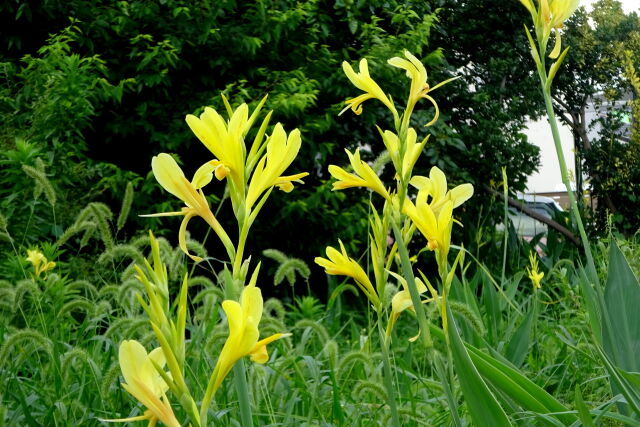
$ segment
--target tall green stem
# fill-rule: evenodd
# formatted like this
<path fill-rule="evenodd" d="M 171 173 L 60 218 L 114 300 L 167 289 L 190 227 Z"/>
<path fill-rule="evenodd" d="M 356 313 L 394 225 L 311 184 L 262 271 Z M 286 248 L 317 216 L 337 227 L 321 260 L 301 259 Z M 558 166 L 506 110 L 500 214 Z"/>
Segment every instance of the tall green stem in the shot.
<path fill-rule="evenodd" d="M 253 427 L 253 422 L 251 405 L 245 370 L 244 362 L 241 358 L 235 365 L 233 369 L 234 373 L 234 379 L 240 410 L 242 427 Z M 236 283 L 240 278 L 240 274 L 242 266 L 244 250 L 248 234 L 249 226 L 246 220 L 241 227 L 238 245 L 235 255 L 232 274 L 233 288 L 234 290 Z M 241 286 L 237 286 L 239 291 L 245 285 L 242 282 Z M 238 301 L 239 295 L 235 295 L 234 299 Z"/>
<path fill-rule="evenodd" d="M 234 373 L 234 379 L 238 396 L 240 409 L 241 423 L 243 427 L 249 427 L 253 426 L 253 422 L 252 413 L 246 376 L 244 362 L 241 358 L 235 365 L 233 369 Z"/>
<path fill-rule="evenodd" d="M 412 302 L 420 328 L 420 336 L 426 348 L 431 348 L 433 345 L 431 338 L 425 311 L 416 285 L 410 260 L 406 246 L 400 229 L 394 218 L 392 221 L 393 230 L 401 260 L 403 275 L 407 282 Z"/>
<path fill-rule="evenodd" d="M 580 213 L 573 190 L 571 188 L 569 176 L 562 148 L 560 136 L 549 89 L 543 90 L 545 103 L 553 137 L 561 173 L 562 180 L 565 186 L 570 201 L 571 209 L 577 224 L 587 260 L 587 267 L 592 279 L 595 283 L 599 283 L 598 277 L 589 242 L 583 224 Z M 546 73 L 543 71 L 540 78 L 544 89 L 546 83 Z"/>
<path fill-rule="evenodd" d="M 389 342 L 386 338 L 385 331 L 381 319 L 381 313 L 378 313 L 378 329 L 380 337 L 384 373 L 383 378 L 384 383 L 387 393 L 387 401 L 391 411 L 392 425 L 395 427 L 399 427 L 401 426 L 397 409 L 395 391 L 393 384 L 393 379 L 389 354 Z"/>

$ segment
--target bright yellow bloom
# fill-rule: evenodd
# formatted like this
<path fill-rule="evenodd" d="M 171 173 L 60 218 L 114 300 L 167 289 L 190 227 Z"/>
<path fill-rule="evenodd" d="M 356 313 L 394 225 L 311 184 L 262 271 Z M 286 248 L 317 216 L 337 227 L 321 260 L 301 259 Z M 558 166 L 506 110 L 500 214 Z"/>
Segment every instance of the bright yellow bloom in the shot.
<path fill-rule="evenodd" d="M 393 66 L 405 70 L 407 75 L 411 80 L 411 86 L 410 88 L 409 103 L 414 104 L 429 91 L 429 86 L 427 83 L 427 72 L 422 62 L 409 52 L 410 51 L 404 50 L 404 55 L 407 59 L 396 57 L 389 59 L 388 63 Z"/>
<path fill-rule="evenodd" d="M 559 29 L 563 27 L 563 23 L 573 14 L 579 5 L 580 0 L 552 0 L 549 2 L 549 6 L 551 17 L 551 27 L 554 28 Z"/>
<path fill-rule="evenodd" d="M 170 212 L 146 215 L 141 215 L 146 217 L 184 215 L 179 232 L 179 246 L 181 250 L 195 261 L 201 261 L 201 258 L 190 254 L 187 248 L 185 235 L 188 222 L 195 216 L 200 216 L 210 225 L 223 242 L 228 251 L 231 244 L 230 239 L 211 211 L 201 188 L 212 180 L 213 174 L 217 164 L 215 160 L 205 164 L 196 172 L 192 181 L 188 181 L 181 169 L 169 154 L 162 153 L 152 158 L 152 169 L 155 177 L 163 188 L 183 201 L 187 205 L 178 212 Z"/>
<path fill-rule="evenodd" d="M 255 168 L 248 189 L 246 201 L 246 209 L 250 210 L 262 193 L 271 187 L 276 186 L 282 190 L 288 192 L 293 189 L 293 181 L 301 182 L 300 179 L 308 175 L 306 172 L 288 176 L 281 176 L 290 165 L 296 157 L 299 151 L 301 144 L 301 138 L 299 130 L 295 129 L 287 136 L 281 124 L 277 123 L 267 143 L 266 150 L 266 154 L 260 159 Z"/>
<path fill-rule="evenodd" d="M 359 149 L 357 149 L 353 155 L 349 150 L 345 149 L 355 174 L 348 173 L 343 169 L 335 165 L 330 165 L 329 170 L 330 174 L 339 181 L 333 183 L 333 190 L 339 190 L 354 187 L 367 187 L 381 195 L 390 201 L 390 195 L 382 182 L 373 169 L 365 162 L 360 159 Z"/>
<path fill-rule="evenodd" d="M 398 318 L 403 311 L 408 309 L 415 312 L 415 308 L 414 308 L 407 282 L 405 278 L 396 273 L 389 271 L 389 273 L 395 277 L 401 284 L 403 289 L 395 294 L 392 300 L 392 309 L 387 328 L 386 335 L 390 336 L 392 330 Z M 419 278 L 415 278 L 415 283 L 419 294 L 426 292 L 427 288 L 425 284 Z M 434 299 L 432 298 L 422 301 L 424 303 L 432 301 Z M 418 337 L 415 337 L 410 340 L 413 340 Z"/>
<path fill-rule="evenodd" d="M 425 126 L 430 126 L 438 120 L 439 114 L 439 109 L 435 100 L 428 93 L 436 89 L 453 80 L 457 79 L 457 77 L 445 80 L 431 88 L 427 82 L 427 73 L 426 69 L 420 60 L 410 53 L 409 51 L 405 50 L 404 55 L 407 59 L 396 57 L 389 59 L 388 63 L 393 66 L 405 70 L 407 75 L 411 80 L 410 94 L 408 100 L 407 108 L 410 112 L 416 103 L 421 99 L 426 99 L 431 102 L 435 110 L 434 118 Z"/>
<path fill-rule="evenodd" d="M 281 333 L 275 334 L 259 341 L 259 332 L 258 327 L 263 311 L 263 300 L 260 289 L 251 283 L 243 289 L 239 302 L 231 300 L 223 300 L 222 307 L 226 314 L 229 328 L 229 335 L 220 354 L 213 373 L 214 380 L 213 393 L 217 390 L 224 379 L 238 360 L 249 355 L 252 361 L 263 364 L 268 360 L 268 354 L 266 348 L 267 344 L 279 339 L 291 335 Z"/>
<path fill-rule="evenodd" d="M 453 221 L 452 212 L 454 208 L 459 206 L 473 195 L 473 186 L 467 183 L 458 186 L 448 191 L 446 176 L 438 167 L 432 167 L 429 178 L 421 176 L 416 176 L 411 179 L 410 184 L 419 189 L 415 204 L 409 199 L 405 201 L 403 210 L 412 220 L 416 226 L 428 240 L 428 249 L 437 250 L 440 255 L 439 262 L 446 260 L 449 249 Z"/>
<path fill-rule="evenodd" d="M 538 258 L 533 250 L 529 255 L 529 259 L 530 265 L 526 269 L 529 277 L 535 289 L 541 288 L 541 281 L 544 276 L 544 272 L 539 271 L 538 264 Z"/>
<path fill-rule="evenodd" d="M 453 223 L 452 210 L 453 212 L 453 201 L 447 200 L 441 208 L 437 217 L 434 211 L 430 205 L 426 203 L 420 203 L 418 200 L 416 205 L 408 198 L 404 204 L 404 213 L 409 216 L 421 233 L 427 238 L 429 250 L 436 250 L 444 256 L 448 254 L 451 236 L 451 231 Z"/>
<path fill-rule="evenodd" d="M 416 204 L 419 205 L 425 204 L 429 198 L 428 204 L 436 215 L 437 215 L 447 201 L 451 201 L 454 209 L 472 197 L 474 189 L 472 184 L 467 183 L 459 185 L 449 191 L 446 176 L 440 169 L 434 166 L 430 172 L 429 178 L 422 176 L 415 176 L 410 180 L 410 184 L 418 189 Z"/>
<path fill-rule="evenodd" d="M 377 310 L 380 305 L 380 300 L 368 276 L 358 263 L 347 255 L 346 250 L 342 242 L 339 240 L 341 252 L 332 247 L 327 247 L 326 250 L 327 259 L 320 257 L 316 257 L 314 261 L 319 265 L 324 268 L 327 274 L 334 275 L 343 275 L 353 278 L 364 293 Z"/>
<path fill-rule="evenodd" d="M 154 363 L 162 368 L 166 362 L 165 356 L 161 348 L 157 348 L 148 354 L 142 345 L 134 340 L 126 340 L 121 343 L 119 350 L 119 361 L 124 381 L 121 386 L 147 408 L 142 416 L 120 419 L 102 420 L 109 422 L 129 422 L 141 420 L 149 420 L 149 426 L 153 426 L 159 421 L 170 427 L 179 427 L 180 425 L 165 394 L 169 387 L 155 367 Z"/>
<path fill-rule="evenodd" d="M 378 128 L 391 159 L 399 174 L 406 179 L 410 176 L 414 166 L 418 159 L 428 139 L 429 135 L 420 143 L 417 142 L 417 134 L 414 128 L 409 127 L 407 134 L 404 157 L 400 159 L 399 147 L 400 143 L 399 137 L 395 133 L 388 130 L 382 132 L 381 128 Z"/>
<path fill-rule="evenodd" d="M 561 49 L 561 35 L 559 30 L 563 28 L 565 22 L 575 11 L 579 5 L 579 0 L 538 0 L 539 6 L 536 10 L 532 0 L 519 0 L 530 12 L 539 35 L 546 41 L 550 35 L 552 29 L 555 30 L 556 37 L 554 47 L 549 55 L 553 60 L 559 56 Z"/>
<path fill-rule="evenodd" d="M 359 64 L 359 73 L 356 73 L 348 62 L 344 61 L 342 65 L 344 72 L 353 85 L 366 93 L 346 101 L 347 107 L 341 111 L 340 115 L 349 108 L 356 114 L 360 115 L 363 109 L 361 104 L 368 99 L 377 99 L 384 103 L 395 115 L 397 115 L 395 107 L 392 101 L 383 91 L 375 81 L 369 75 L 367 59 L 362 58 Z"/>
<path fill-rule="evenodd" d="M 54 268 L 56 263 L 52 261 L 48 261 L 46 257 L 40 251 L 36 250 L 27 250 L 27 256 L 26 260 L 30 262 L 34 267 L 35 273 L 37 277 L 42 273 Z"/>
<path fill-rule="evenodd" d="M 229 174 L 235 191 L 244 192 L 245 156 L 246 151 L 244 137 L 249 127 L 248 105 L 242 103 L 233 113 L 228 123 L 212 108 L 206 107 L 200 118 L 193 115 L 186 115 L 186 122 L 197 137 L 216 157 L 215 172 L 217 178 L 221 180 Z"/>

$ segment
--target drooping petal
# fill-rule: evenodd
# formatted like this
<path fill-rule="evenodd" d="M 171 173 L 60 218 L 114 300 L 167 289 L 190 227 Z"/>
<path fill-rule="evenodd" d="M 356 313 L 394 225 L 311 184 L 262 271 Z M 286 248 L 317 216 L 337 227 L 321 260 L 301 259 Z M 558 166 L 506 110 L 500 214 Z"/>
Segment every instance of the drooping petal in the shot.
<path fill-rule="evenodd" d="M 191 182 L 195 189 L 199 189 L 205 186 L 210 183 L 213 178 L 213 174 L 217 167 L 221 165 L 221 162 L 215 159 L 202 165 L 195 173 Z"/>
<path fill-rule="evenodd" d="M 186 231 L 188 223 L 192 217 L 196 215 L 194 211 L 189 210 L 185 215 L 181 223 L 178 236 L 179 240 L 179 246 L 182 251 L 188 256 L 196 262 L 202 261 L 202 258 L 195 255 L 190 254 L 187 247 L 186 242 Z"/>
<path fill-rule="evenodd" d="M 292 335 L 288 333 L 278 333 L 257 342 L 253 349 L 250 353 L 251 357 L 251 360 L 257 363 L 263 364 L 268 361 L 268 353 L 266 347 L 270 343 L 279 339 L 284 338 Z"/>
<path fill-rule="evenodd" d="M 472 184 L 466 183 L 457 186 L 450 191 L 450 199 L 453 203 L 453 208 L 459 207 L 462 204 L 468 200 L 472 197 L 474 192 L 474 188 Z"/>

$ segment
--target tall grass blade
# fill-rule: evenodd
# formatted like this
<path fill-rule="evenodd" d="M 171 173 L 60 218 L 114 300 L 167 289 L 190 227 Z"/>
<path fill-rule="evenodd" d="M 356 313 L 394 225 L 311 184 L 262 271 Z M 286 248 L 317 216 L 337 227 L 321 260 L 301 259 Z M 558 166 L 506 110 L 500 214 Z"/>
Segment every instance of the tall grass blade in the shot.
<path fill-rule="evenodd" d="M 461 387 L 470 413 L 475 425 L 481 427 L 485 426 L 490 427 L 511 426 L 510 421 L 494 395 L 489 389 L 472 362 L 470 357 L 460 336 L 453 316 L 451 310 L 447 310 L 449 343 Z"/>

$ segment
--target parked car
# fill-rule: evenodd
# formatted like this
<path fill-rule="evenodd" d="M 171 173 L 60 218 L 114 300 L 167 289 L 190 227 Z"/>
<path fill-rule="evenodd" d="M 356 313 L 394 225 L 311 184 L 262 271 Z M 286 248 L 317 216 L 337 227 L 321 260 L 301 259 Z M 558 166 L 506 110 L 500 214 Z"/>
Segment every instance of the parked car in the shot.
<path fill-rule="evenodd" d="M 514 207 L 509 207 L 508 215 L 518 235 L 528 240 L 541 233 L 547 234 L 548 226 L 540 221 L 529 216 Z M 562 207 L 553 199 L 549 197 L 535 195 L 517 194 L 518 200 L 522 202 L 524 206 L 549 219 L 554 218 L 558 212 L 563 212 Z M 504 230 L 504 225 L 499 223 L 498 230 Z"/>

